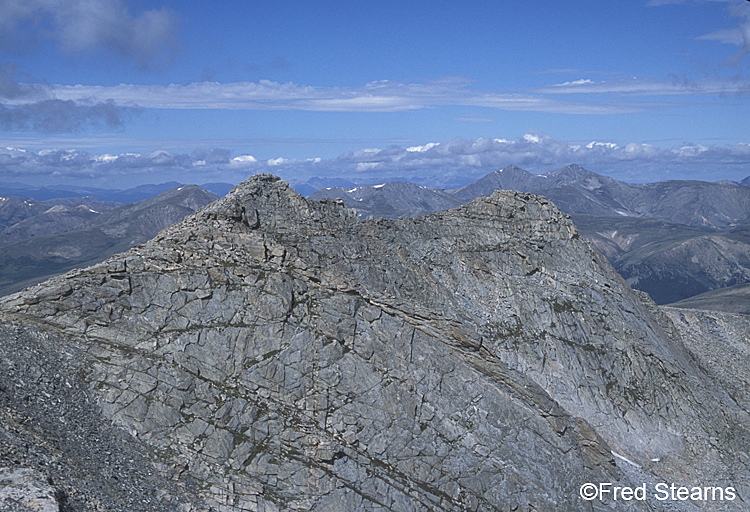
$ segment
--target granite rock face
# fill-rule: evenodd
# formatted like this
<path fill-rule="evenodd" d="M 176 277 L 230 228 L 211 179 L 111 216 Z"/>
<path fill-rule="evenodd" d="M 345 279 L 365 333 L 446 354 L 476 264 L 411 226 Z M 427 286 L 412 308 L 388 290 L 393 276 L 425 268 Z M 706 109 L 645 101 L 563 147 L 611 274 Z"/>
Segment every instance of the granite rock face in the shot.
<path fill-rule="evenodd" d="M 131 434 L 133 445 L 156 473 L 135 480 L 131 488 L 149 488 L 158 477 L 184 492 L 157 497 L 166 503 L 179 494 L 184 510 L 242 511 L 441 510 L 746 510 L 750 492 L 748 406 L 744 396 L 690 352 L 673 320 L 627 286 L 601 255 L 582 239 L 569 218 L 543 197 L 503 190 L 453 210 L 420 218 L 358 222 L 355 213 L 336 201 L 307 201 L 275 177 L 259 174 L 149 242 L 96 266 L 68 274 L 0 300 L 5 337 L 14 340 L 28 330 L 52 353 L 63 352 L 74 383 L 98 409 L 96 415 Z M 664 481 L 686 486 L 733 486 L 737 498 L 718 502 L 673 501 L 583 501 L 578 491 L 586 482 L 636 486 Z M 17 357 L 5 341 L 0 359 L 15 367 Z M 9 410 L 19 410 L 17 400 L 7 399 Z"/>

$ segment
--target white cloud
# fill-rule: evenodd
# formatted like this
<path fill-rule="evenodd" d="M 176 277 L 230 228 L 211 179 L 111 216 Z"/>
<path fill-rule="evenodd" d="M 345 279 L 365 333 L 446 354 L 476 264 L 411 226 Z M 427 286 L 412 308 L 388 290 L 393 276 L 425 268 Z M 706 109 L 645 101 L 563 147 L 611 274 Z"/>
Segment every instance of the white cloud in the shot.
<path fill-rule="evenodd" d="M 531 134 L 525 134 L 522 139 L 526 142 L 534 143 L 538 144 L 542 141 L 541 137 L 539 135 Z"/>
<path fill-rule="evenodd" d="M 111 118 L 121 124 L 119 116 L 128 115 L 130 111 L 117 109 L 189 109 L 348 112 L 397 112 L 443 106 L 481 107 L 499 110 L 591 115 L 606 115 L 642 112 L 665 106 L 664 100 L 654 104 L 647 98 L 655 96 L 722 96 L 750 93 L 750 80 L 738 75 L 731 78 L 708 78 L 692 80 L 677 77 L 661 80 L 637 79 L 594 82 L 588 78 L 536 88 L 524 94 L 474 88 L 471 81 L 454 77 L 415 83 L 388 81 L 371 82 L 357 87 L 319 87 L 269 81 L 225 83 L 201 82 L 188 84 L 150 85 L 121 84 L 112 86 L 58 85 L 41 87 L 25 84 L 23 88 L 12 79 L 4 80 L 0 69 L 0 94 L 6 89 L 5 105 L 22 109 L 39 99 L 29 93 L 41 91 L 59 104 L 66 101 L 71 106 L 98 105 L 97 113 L 103 113 L 105 105 L 112 114 Z M 486 121 L 486 118 L 462 118 L 463 120 Z"/>
<path fill-rule="evenodd" d="M 104 50 L 110 53 L 125 56 L 132 59 L 141 67 L 152 67 L 168 62 L 174 55 L 177 49 L 177 16 L 171 9 L 148 10 L 132 15 L 124 0 L 4 0 L 2 6 L 3 14 L 0 19 L 0 46 L 22 46 L 30 44 L 29 33 L 36 40 L 50 38 L 56 41 L 63 52 L 73 54 Z"/>
<path fill-rule="evenodd" d="M 659 6 L 667 4 L 683 4 L 690 3 L 694 4 L 711 3 L 725 3 L 727 6 L 727 11 L 730 15 L 745 20 L 736 27 L 718 30 L 704 35 L 697 38 L 699 40 L 714 40 L 729 44 L 740 46 L 741 48 L 737 54 L 732 58 L 727 60 L 729 64 L 737 64 L 740 58 L 744 55 L 750 53 L 750 3 L 741 1 L 729 0 L 651 0 L 646 4 L 649 6 Z"/>
<path fill-rule="evenodd" d="M 749 174 L 750 142 L 721 146 L 685 144 L 667 148 L 636 142 L 591 141 L 583 144 L 557 140 L 545 134 L 526 134 L 515 140 L 500 138 L 483 138 L 471 141 L 460 138 L 424 146 L 422 151 L 409 151 L 413 146 L 393 146 L 383 149 L 370 148 L 346 153 L 331 159 L 288 159 L 283 157 L 261 160 L 246 154 L 230 158 L 226 149 L 197 149 L 190 155 L 159 150 L 146 153 L 94 154 L 68 149 L 52 149 L 35 152 L 15 148 L 0 150 L 0 181 L 43 183 L 52 180 L 103 185 L 107 182 L 143 183 L 175 180 L 185 182 L 227 181 L 236 183 L 257 172 L 275 173 L 288 180 L 304 181 L 313 177 L 342 178 L 356 184 L 380 183 L 394 179 L 406 179 L 419 184 L 451 188 L 473 181 L 486 174 L 513 164 L 532 172 L 546 172 L 575 162 L 590 170 L 625 181 L 638 182 L 668 179 L 741 180 Z"/>
<path fill-rule="evenodd" d="M 537 94 L 511 94 L 493 90 L 480 90 L 469 88 L 470 81 L 453 78 L 427 81 L 423 83 L 405 83 L 389 81 L 370 83 L 357 87 L 317 87 L 268 81 L 231 83 L 201 82 L 184 85 L 150 86 L 123 84 L 112 86 L 56 85 L 51 88 L 55 98 L 66 100 L 111 101 L 118 105 L 147 108 L 174 109 L 278 110 L 370 112 L 393 112 L 449 105 L 474 106 L 513 111 L 530 111 L 555 113 L 602 114 L 633 112 L 643 109 L 603 102 L 584 102 L 547 98 Z"/>
<path fill-rule="evenodd" d="M 99 163 L 108 163 L 116 161 L 119 157 L 115 155 L 105 154 L 101 154 L 103 155 L 96 155 L 93 157 L 93 161 Z"/>
<path fill-rule="evenodd" d="M 674 77 L 670 79 L 660 80 L 642 79 L 636 78 L 625 80 L 579 83 L 579 84 L 568 83 L 538 88 L 534 91 L 540 94 L 594 94 L 598 95 L 615 94 L 625 96 L 698 96 L 703 95 L 718 96 L 732 94 L 747 94 L 750 90 L 750 79 L 739 76 L 728 78 L 691 79 Z"/>
<path fill-rule="evenodd" d="M 602 142 L 592 141 L 584 146 L 588 149 L 595 149 L 593 148 L 606 149 L 615 150 L 620 147 L 615 143 L 609 142 Z"/>
<path fill-rule="evenodd" d="M 375 168 L 379 165 L 379 162 L 359 162 L 356 167 L 355 170 L 357 172 L 369 171 Z"/>
<path fill-rule="evenodd" d="M 89 99 L 83 99 L 79 101 L 56 99 L 47 85 L 25 83 L 19 80 L 31 78 L 22 74 L 15 65 L 7 63 L 0 65 L 0 129 L 14 131 L 32 131 L 46 133 L 68 133 L 77 132 L 92 127 L 121 128 L 135 111 L 129 108 L 118 107 L 110 100 L 96 102 Z"/>
<path fill-rule="evenodd" d="M 274 167 L 293 162 L 293 160 L 289 160 L 282 157 L 278 157 L 280 158 L 271 159 L 267 160 L 267 164 L 272 167 Z"/>
<path fill-rule="evenodd" d="M 440 144 L 438 143 L 427 143 L 427 144 L 419 146 L 414 146 L 408 147 L 407 146 L 406 151 L 411 152 L 424 152 Z"/>
<path fill-rule="evenodd" d="M 251 155 L 241 155 L 232 159 L 232 162 L 237 163 L 254 163 L 258 161 L 256 158 Z"/>
<path fill-rule="evenodd" d="M 563 83 L 553 85 L 553 87 L 557 87 L 581 85 L 592 84 L 592 80 L 588 79 L 578 79 L 580 80 L 571 81 L 567 81 Z"/>
<path fill-rule="evenodd" d="M 671 149 L 673 153 L 680 157 L 687 157 L 685 158 L 698 157 L 702 153 L 710 150 L 709 146 L 699 145 L 694 145 L 692 146 L 685 146 L 678 148 Z"/>
<path fill-rule="evenodd" d="M 726 29 L 717 31 L 698 37 L 698 40 L 716 40 L 724 43 L 733 44 L 740 46 L 744 45 L 746 40 L 745 33 L 745 27 L 739 27 L 734 29 Z"/>

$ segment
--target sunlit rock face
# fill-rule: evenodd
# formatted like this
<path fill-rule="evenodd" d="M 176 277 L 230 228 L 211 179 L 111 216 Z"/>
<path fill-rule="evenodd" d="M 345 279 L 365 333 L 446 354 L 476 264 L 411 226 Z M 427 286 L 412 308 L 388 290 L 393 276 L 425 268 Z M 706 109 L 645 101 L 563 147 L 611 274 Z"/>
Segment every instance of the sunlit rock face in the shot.
<path fill-rule="evenodd" d="M 355 212 L 332 200 L 308 201 L 272 175 L 257 175 L 149 242 L 96 266 L 62 276 L 2 300 L 4 348 L 26 335 L 57 362 L 55 373 L 69 372 L 69 385 L 92 403 L 84 412 L 131 439 L 124 448 L 142 454 L 142 474 L 133 476 L 130 489 L 142 489 L 156 507 L 225 511 L 458 510 L 745 510 L 749 494 L 747 403 L 695 360 L 672 320 L 629 288 L 600 254 L 581 238 L 569 218 L 543 197 L 503 190 L 453 210 L 412 219 L 359 221 Z M 660 482 L 734 489 L 734 501 L 659 501 L 651 490 Z M 583 500 L 579 492 L 585 483 L 650 487 L 645 500 Z M 84 504 L 103 497 L 51 468 L 52 482 Z M 8 384 L 0 394 L 10 410 L 19 410 L 22 392 Z M 16 351 L 6 349 L 2 356 L 19 376 Z M 78 458 L 61 455 L 60 467 L 76 467 Z M 163 493 L 153 491 L 155 479 L 164 480 Z M 66 397 L 67 390 L 54 388 L 48 394 Z M 22 454 L 16 457 L 19 465 L 31 463 Z M 49 371 L 39 366 L 39 380 Z"/>

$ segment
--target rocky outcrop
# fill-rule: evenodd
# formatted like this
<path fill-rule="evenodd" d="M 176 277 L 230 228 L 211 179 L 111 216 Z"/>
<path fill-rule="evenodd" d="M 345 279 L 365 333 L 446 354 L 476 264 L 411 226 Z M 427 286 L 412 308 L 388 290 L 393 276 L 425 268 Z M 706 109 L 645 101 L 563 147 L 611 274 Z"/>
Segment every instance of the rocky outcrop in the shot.
<path fill-rule="evenodd" d="M 159 473 L 152 463 L 159 461 L 151 446 L 146 445 L 113 425 L 111 419 L 103 417 L 87 382 L 81 379 L 91 359 L 75 345 L 49 331 L 41 331 L 15 322 L 0 324 L 0 455 L 0 512 L 50 511 L 61 512 L 108 511 L 171 512 L 190 509 L 182 504 L 201 501 L 193 491 L 189 480 L 184 480 L 179 486 Z"/>
<path fill-rule="evenodd" d="M 749 416 L 744 402 L 689 352 L 671 321 L 630 289 L 597 251 L 581 238 L 569 218 L 541 196 L 501 191 L 454 210 L 413 219 L 358 222 L 355 212 L 334 201 L 306 201 L 273 176 L 259 175 L 236 187 L 231 194 L 159 234 L 154 240 L 91 268 L 71 273 L 0 301 L 8 338 L 25 328 L 75 371 L 75 382 L 98 407 L 100 415 L 130 433 L 160 476 L 183 488 L 185 509 L 230 511 L 249 510 L 610 510 L 744 510 L 750 494 L 748 483 Z M 737 499 L 718 502 L 659 501 L 649 493 L 645 501 L 583 501 L 578 491 L 586 482 L 634 486 L 665 481 L 687 486 L 733 486 Z M 2 357 L 15 362 L 14 351 L 6 350 Z M 21 407 L 8 398 L 9 409 Z"/>

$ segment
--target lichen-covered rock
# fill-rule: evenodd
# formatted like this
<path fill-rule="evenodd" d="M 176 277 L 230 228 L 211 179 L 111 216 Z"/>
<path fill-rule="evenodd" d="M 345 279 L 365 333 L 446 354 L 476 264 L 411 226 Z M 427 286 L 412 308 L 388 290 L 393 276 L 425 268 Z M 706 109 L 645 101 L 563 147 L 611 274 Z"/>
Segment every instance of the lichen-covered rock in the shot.
<path fill-rule="evenodd" d="M 156 452 L 155 466 L 166 479 L 197 482 L 197 495 L 184 498 L 196 510 L 236 511 L 447 510 L 673 510 L 744 510 L 750 496 L 748 458 L 750 416 L 722 382 L 699 366 L 670 322 L 628 287 L 598 252 L 582 239 L 568 217 L 541 196 L 500 191 L 460 208 L 420 218 L 358 222 L 354 212 L 333 201 L 307 201 L 275 177 L 260 174 L 144 245 L 88 269 L 73 272 L 0 301 L 6 322 L 21 322 L 51 336 L 60 349 L 74 346 L 80 381 L 99 405 L 100 413 Z M 636 486 L 654 482 L 735 487 L 737 499 L 718 503 L 643 501 L 583 501 L 578 493 L 586 482 Z"/>
<path fill-rule="evenodd" d="M 57 496 L 57 492 L 39 472 L 28 468 L 24 468 L 12 470 L 0 467 L 0 510 L 22 512 L 26 511 L 49 512 L 60 512 L 60 504 Z"/>

